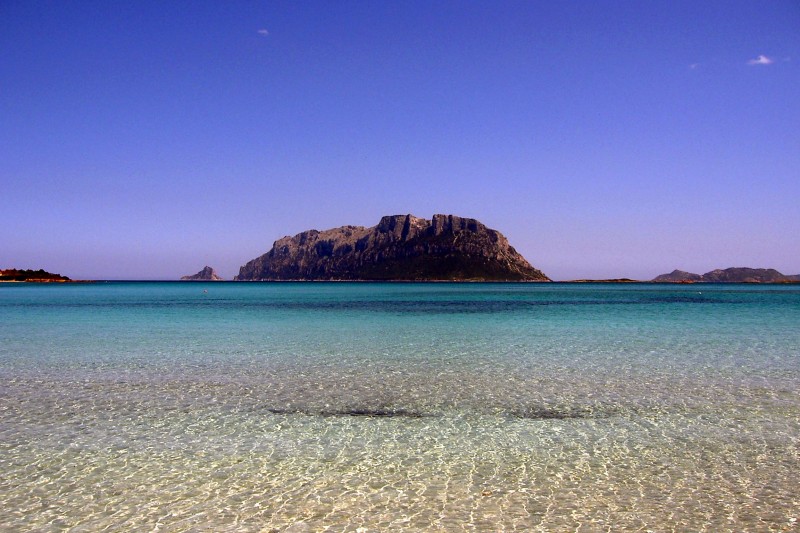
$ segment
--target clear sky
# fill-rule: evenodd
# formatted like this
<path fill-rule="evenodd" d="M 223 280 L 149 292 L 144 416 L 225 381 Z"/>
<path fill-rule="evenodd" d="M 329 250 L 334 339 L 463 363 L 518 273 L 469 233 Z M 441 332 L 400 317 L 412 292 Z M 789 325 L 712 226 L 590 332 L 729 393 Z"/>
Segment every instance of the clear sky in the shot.
<path fill-rule="evenodd" d="M 40 268 L 83 279 L 175 279 L 211 264 L 227 279 L 283 235 L 350 224 L 372 226 L 385 214 L 453 214 L 476 218 L 503 233 L 530 262 L 554 279 L 624 277 L 647 279 L 676 268 L 697 272 L 734 266 L 771 267 L 788 274 L 800 274 L 800 4 L 796 1 L 465 1 L 165 2 L 2 0 L 0 14 L 0 268 Z"/>

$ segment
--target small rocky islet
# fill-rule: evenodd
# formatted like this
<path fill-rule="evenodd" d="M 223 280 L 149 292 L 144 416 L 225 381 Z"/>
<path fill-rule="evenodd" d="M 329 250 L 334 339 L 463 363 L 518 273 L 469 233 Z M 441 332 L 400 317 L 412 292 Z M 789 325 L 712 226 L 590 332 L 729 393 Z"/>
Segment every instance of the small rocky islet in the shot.
<path fill-rule="evenodd" d="M 213 268 L 209 266 L 205 266 L 204 268 L 197 273 L 192 275 L 187 275 L 180 278 L 181 281 L 223 281 L 223 278 L 219 276 Z"/>

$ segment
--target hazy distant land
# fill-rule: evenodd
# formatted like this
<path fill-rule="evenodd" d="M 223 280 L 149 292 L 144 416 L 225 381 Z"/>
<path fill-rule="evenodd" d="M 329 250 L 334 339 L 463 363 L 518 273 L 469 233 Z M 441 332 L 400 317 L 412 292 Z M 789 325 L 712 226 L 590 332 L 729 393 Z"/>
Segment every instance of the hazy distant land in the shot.
<path fill-rule="evenodd" d="M 734 267 L 725 269 L 716 269 L 701 275 L 679 270 L 675 270 L 670 273 L 659 275 L 651 281 L 656 282 L 687 283 L 698 282 L 722 282 L 745 283 L 777 283 L 800 282 L 800 275 L 785 275 L 774 269 L 753 268 L 745 267 Z"/>
<path fill-rule="evenodd" d="M 474 219 L 450 215 L 435 214 L 430 220 L 408 214 L 384 216 L 377 225 L 369 228 L 349 225 L 321 231 L 312 229 L 276 240 L 269 251 L 242 266 L 233 281 L 482 281 L 546 282 L 553 281 L 514 249 L 503 234 Z M 677 269 L 649 280 L 638 280 L 627 278 L 567 280 L 562 282 L 576 283 L 800 283 L 800 274 L 787 275 L 770 268 L 733 267 L 713 270 L 701 275 Z M 0 270 L 0 282 L 70 282 L 75 280 L 43 270 L 14 269 Z M 180 281 L 224 281 L 212 267 L 206 265 L 197 273 L 180 277 Z"/>

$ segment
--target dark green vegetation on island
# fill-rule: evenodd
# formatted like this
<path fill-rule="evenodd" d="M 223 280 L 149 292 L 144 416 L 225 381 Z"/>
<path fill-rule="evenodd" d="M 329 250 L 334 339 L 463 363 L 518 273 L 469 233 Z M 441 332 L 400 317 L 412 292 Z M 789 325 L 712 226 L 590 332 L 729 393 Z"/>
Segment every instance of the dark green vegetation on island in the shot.
<path fill-rule="evenodd" d="M 63 282 L 72 281 L 71 279 L 65 276 L 44 271 L 43 269 L 36 270 L 22 269 L 9 269 L 5 270 L 0 270 L 0 281 L 48 282 Z"/>
<path fill-rule="evenodd" d="M 528 263 L 508 242 L 502 234 L 473 219 L 449 215 L 434 215 L 430 221 L 410 215 L 385 216 L 375 227 L 347 226 L 321 231 L 311 230 L 275 241 L 270 251 L 242 266 L 236 280 L 242 281 L 265 280 L 353 280 L 376 281 L 549 281 L 548 277 Z"/>
<path fill-rule="evenodd" d="M 652 282 L 682 283 L 705 282 L 759 283 L 788 283 L 800 281 L 800 275 L 785 275 L 774 269 L 735 267 L 737 268 L 717 269 L 701 275 L 679 270 L 675 270 L 668 274 L 662 274 L 653 279 Z"/>

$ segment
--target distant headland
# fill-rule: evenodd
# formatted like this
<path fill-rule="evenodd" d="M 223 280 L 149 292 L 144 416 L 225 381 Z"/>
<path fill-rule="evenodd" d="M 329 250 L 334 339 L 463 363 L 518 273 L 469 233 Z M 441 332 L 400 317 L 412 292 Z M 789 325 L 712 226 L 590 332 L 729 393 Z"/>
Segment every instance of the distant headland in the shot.
<path fill-rule="evenodd" d="M 546 275 L 534 267 L 511 246 L 505 236 L 474 219 L 450 215 L 435 214 L 430 220 L 408 215 L 384 216 L 374 227 L 346 226 L 321 231 L 310 230 L 275 241 L 271 250 L 241 267 L 235 279 L 239 281 L 270 280 L 310 280 L 397 281 L 551 281 Z"/>
<path fill-rule="evenodd" d="M 9 269 L 5 270 L 0 270 L 0 281 L 15 282 L 69 282 L 73 280 L 65 276 L 44 271 L 43 269 L 36 270 L 18 269 Z"/>
<path fill-rule="evenodd" d="M 667 274 L 661 274 L 651 281 L 662 283 L 684 283 L 707 282 L 717 283 L 721 282 L 738 283 L 783 283 L 800 282 L 800 275 L 785 275 L 774 269 L 738 267 L 723 269 L 717 269 L 701 275 L 679 270 L 675 270 Z"/>

